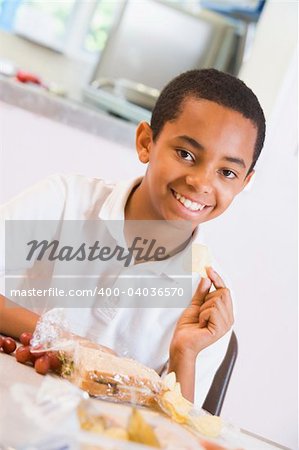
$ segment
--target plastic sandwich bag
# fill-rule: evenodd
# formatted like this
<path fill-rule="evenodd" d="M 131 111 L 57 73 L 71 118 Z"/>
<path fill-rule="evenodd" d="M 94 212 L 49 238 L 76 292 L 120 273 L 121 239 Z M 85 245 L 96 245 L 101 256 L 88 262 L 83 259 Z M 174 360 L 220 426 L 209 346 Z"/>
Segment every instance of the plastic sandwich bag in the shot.
<path fill-rule="evenodd" d="M 152 369 L 132 359 L 118 356 L 111 350 L 75 335 L 71 330 L 62 310 L 54 309 L 43 315 L 38 324 L 31 342 L 33 350 L 37 352 L 46 351 L 57 351 L 62 362 L 60 374 L 90 396 L 119 403 L 127 403 L 134 407 L 139 405 L 146 406 L 168 416 L 174 422 L 181 425 L 195 435 L 217 439 L 236 431 L 219 417 L 212 416 L 204 411 L 196 409 L 193 404 L 184 398 L 181 392 L 180 384 L 177 380 L 174 372 L 168 374 L 162 378 Z"/>

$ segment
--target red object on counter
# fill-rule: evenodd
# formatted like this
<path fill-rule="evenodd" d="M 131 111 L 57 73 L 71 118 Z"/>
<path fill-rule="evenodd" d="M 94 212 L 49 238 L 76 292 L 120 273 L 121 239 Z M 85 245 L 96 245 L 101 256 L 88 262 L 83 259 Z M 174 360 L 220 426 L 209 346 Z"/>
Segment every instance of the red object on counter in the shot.
<path fill-rule="evenodd" d="M 41 85 L 43 84 L 40 78 L 37 76 L 33 74 L 19 70 L 16 75 L 17 80 L 23 83 L 31 83 Z"/>
<path fill-rule="evenodd" d="M 2 347 L 4 352 L 8 354 L 9 354 L 13 353 L 16 349 L 17 346 L 15 340 L 9 337 L 7 337 L 3 340 Z"/>

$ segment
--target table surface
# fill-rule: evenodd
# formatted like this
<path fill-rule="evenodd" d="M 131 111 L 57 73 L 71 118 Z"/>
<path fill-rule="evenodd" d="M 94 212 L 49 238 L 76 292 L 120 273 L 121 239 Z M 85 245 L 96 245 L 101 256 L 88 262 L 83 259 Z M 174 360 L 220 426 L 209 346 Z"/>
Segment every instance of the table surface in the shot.
<path fill-rule="evenodd" d="M 43 432 L 38 429 L 33 429 L 30 419 L 20 412 L 20 406 L 12 397 L 10 390 L 11 386 L 15 383 L 24 383 L 38 389 L 44 379 L 42 375 L 37 374 L 32 367 L 17 363 L 14 356 L 4 354 L 1 350 L 0 359 L 0 402 L 1 406 L 0 411 L 0 449 L 8 450 L 12 450 L 17 447 L 20 448 L 27 443 L 43 438 Z M 241 430 L 242 443 L 242 447 L 249 450 L 260 450 L 285 449 L 287 448 L 263 439 L 244 430 Z"/>

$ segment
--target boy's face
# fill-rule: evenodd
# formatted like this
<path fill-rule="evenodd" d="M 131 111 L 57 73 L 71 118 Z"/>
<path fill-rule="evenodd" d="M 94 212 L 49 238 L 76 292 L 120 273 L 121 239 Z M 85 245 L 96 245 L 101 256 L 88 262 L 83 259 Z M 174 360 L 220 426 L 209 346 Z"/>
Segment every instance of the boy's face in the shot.
<path fill-rule="evenodd" d="M 140 206 L 146 205 L 146 217 L 158 220 L 182 220 L 191 221 L 193 229 L 199 224 L 210 220 L 222 214 L 228 207 L 238 193 L 242 191 L 250 179 L 253 173 L 247 174 L 252 163 L 257 131 L 252 122 L 244 117 L 239 113 L 211 101 L 194 99 L 190 98 L 185 101 L 181 112 L 177 119 L 166 123 L 155 142 L 152 138 L 152 132 L 148 124 L 142 122 L 137 129 L 137 148 L 140 160 L 145 163 L 149 163 L 146 175 L 140 188 L 143 202 Z"/>

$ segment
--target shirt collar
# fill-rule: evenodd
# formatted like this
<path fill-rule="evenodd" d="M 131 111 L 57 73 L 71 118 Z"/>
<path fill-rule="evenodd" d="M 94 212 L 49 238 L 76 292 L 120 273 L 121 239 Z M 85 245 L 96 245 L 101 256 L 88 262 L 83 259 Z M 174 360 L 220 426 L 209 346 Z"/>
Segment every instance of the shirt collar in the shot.
<path fill-rule="evenodd" d="M 120 246 L 126 249 L 127 246 L 124 235 L 125 208 L 128 198 L 134 187 L 141 183 L 142 177 L 139 177 L 134 179 L 122 181 L 116 184 L 113 189 L 104 202 L 100 210 L 99 215 L 99 219 L 105 221 L 109 222 L 109 232 L 111 235 Z"/>
<path fill-rule="evenodd" d="M 133 179 L 122 181 L 116 184 L 113 189 L 104 202 L 100 210 L 99 215 L 100 220 L 120 220 L 124 221 L 125 217 L 124 210 L 125 212 L 125 206 L 132 189 L 140 183 L 143 177 L 139 177 Z"/>

